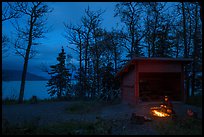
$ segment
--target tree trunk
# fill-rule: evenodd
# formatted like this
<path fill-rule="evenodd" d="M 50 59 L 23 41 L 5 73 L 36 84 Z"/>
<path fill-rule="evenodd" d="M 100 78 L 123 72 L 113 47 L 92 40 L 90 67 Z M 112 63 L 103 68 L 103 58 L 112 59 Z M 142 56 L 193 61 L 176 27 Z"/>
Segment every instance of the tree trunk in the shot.
<path fill-rule="evenodd" d="M 192 37 L 192 20 L 190 16 L 189 18 L 190 21 L 188 21 L 189 23 L 189 38 L 187 46 L 187 57 L 190 53 L 190 49 Z M 188 9 L 188 14 L 190 15 L 190 11 L 189 10 L 191 9 Z"/>
<path fill-rule="evenodd" d="M 115 65 L 114 69 L 116 70 L 114 70 L 116 75 L 117 71 L 117 49 L 115 44 L 114 47 L 114 61 Z"/>
<path fill-rule="evenodd" d="M 186 31 L 186 20 L 185 11 L 184 2 L 182 2 L 182 7 L 183 21 L 183 30 L 184 44 L 184 58 L 187 58 L 188 57 L 187 52 L 187 46 Z M 188 66 L 186 66 L 184 71 L 185 71 L 186 85 L 186 95 L 188 99 L 189 96 L 189 79 L 187 70 Z"/>
<path fill-rule="evenodd" d="M 182 7 L 183 21 L 183 30 L 184 44 L 184 58 L 185 58 L 189 57 L 187 55 L 187 43 L 186 39 L 187 41 L 186 36 L 186 22 L 185 11 L 184 2 L 182 2 Z"/>
<path fill-rule="evenodd" d="M 100 90 L 100 77 L 99 77 L 99 55 L 97 55 L 97 63 L 96 63 L 96 74 L 97 74 L 97 93 L 99 93 L 99 90 Z M 97 53 L 98 54 L 98 52 Z M 97 50 L 98 51 L 98 50 Z"/>
<path fill-rule="evenodd" d="M 177 34 L 176 43 L 176 58 L 178 58 L 179 52 L 179 36 Z"/>
<path fill-rule="evenodd" d="M 155 48 L 156 34 L 157 36 L 156 32 L 158 20 L 158 14 L 156 14 L 156 17 L 154 26 L 153 35 L 152 48 L 152 57 L 155 57 Z M 156 7 L 155 6 L 155 8 L 156 8 Z M 155 10 L 156 12 L 156 9 Z"/>
<path fill-rule="evenodd" d="M 202 2 L 201 1 L 199 2 L 200 8 L 200 15 L 201 23 L 203 18 L 202 13 Z"/>
<path fill-rule="evenodd" d="M 191 82 L 192 86 L 192 96 L 194 96 L 195 88 L 195 68 L 197 60 L 196 55 L 197 57 L 198 52 L 197 54 L 197 40 L 196 42 L 197 37 L 196 35 L 197 33 L 198 16 L 198 13 L 197 15 L 198 11 L 198 7 L 196 4 L 195 17 L 195 25 L 194 38 L 194 42 L 193 57 L 192 72 L 192 84 Z"/>
<path fill-rule="evenodd" d="M 26 55 L 25 60 L 24 58 L 24 63 L 22 75 L 21 82 L 20 91 L 18 103 L 20 104 L 23 103 L 24 92 L 25 84 L 26 75 L 27 71 L 28 60 L 27 57 L 28 59 L 27 55 L 29 55 L 28 51 L 27 53 L 28 50 L 26 50 Z"/>
<path fill-rule="evenodd" d="M 87 73 L 88 59 L 88 46 L 89 42 L 88 41 L 88 37 L 87 40 L 85 50 L 85 69 L 84 67 L 85 71 L 84 84 L 84 91 L 86 94 L 87 90 Z"/>
<path fill-rule="evenodd" d="M 29 38 L 28 45 L 26 51 L 26 55 L 24 59 L 24 64 L 22 76 L 21 82 L 20 93 L 18 102 L 19 104 L 23 103 L 23 99 L 24 95 L 25 84 L 27 69 L 29 57 L 30 51 L 32 44 L 32 34 L 34 22 L 33 21 L 33 16 L 31 16 L 30 27 L 29 34 Z"/>
<path fill-rule="evenodd" d="M 84 91 L 82 91 L 83 88 L 82 88 L 82 42 L 81 42 L 81 38 L 80 38 L 80 44 L 79 45 L 80 47 L 79 47 L 80 48 L 80 51 L 79 51 L 79 67 L 81 68 L 79 70 L 80 72 L 79 72 L 80 93 L 79 93 L 80 95 L 79 96 L 82 96 L 83 93 L 82 92 Z M 80 35 L 80 34 L 79 34 Z M 80 36 L 79 37 L 80 37 Z"/>
<path fill-rule="evenodd" d="M 134 45 L 134 30 L 130 30 L 132 31 L 131 36 L 132 34 L 131 39 L 131 48 L 130 59 L 132 59 L 134 55 L 134 49 L 133 51 Z"/>

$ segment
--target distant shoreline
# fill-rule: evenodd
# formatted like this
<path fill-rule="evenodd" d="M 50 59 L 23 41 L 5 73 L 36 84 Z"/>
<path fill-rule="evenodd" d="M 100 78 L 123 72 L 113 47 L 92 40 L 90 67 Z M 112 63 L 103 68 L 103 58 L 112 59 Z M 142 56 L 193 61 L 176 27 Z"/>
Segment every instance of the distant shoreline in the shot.
<path fill-rule="evenodd" d="M 11 82 L 20 81 L 22 80 L 2 80 L 2 82 Z M 48 81 L 49 79 L 45 80 L 25 80 L 28 81 Z"/>
<path fill-rule="evenodd" d="M 2 81 L 21 81 L 22 73 L 22 71 L 18 70 L 2 70 Z M 42 76 L 41 76 L 28 72 L 27 71 L 26 77 L 26 81 L 46 81 L 50 79 Z"/>

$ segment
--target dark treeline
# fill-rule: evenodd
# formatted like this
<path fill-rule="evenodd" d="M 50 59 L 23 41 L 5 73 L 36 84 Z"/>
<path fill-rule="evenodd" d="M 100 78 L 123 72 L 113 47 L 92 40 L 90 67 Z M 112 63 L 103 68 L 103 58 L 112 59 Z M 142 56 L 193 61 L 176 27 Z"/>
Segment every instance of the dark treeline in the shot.
<path fill-rule="evenodd" d="M 78 80 L 76 92 L 77 95 L 82 98 L 86 96 L 93 98 L 97 96 L 101 96 L 105 92 L 109 91 L 104 89 L 116 88 L 114 77 L 120 66 L 121 57 L 122 53 L 122 47 L 126 41 L 123 39 L 124 35 L 121 31 L 114 30 L 110 32 L 107 31 L 101 27 L 102 19 L 102 14 L 105 12 L 101 10 L 95 11 L 91 11 L 89 7 L 85 11 L 85 15 L 81 19 L 81 25 L 69 24 L 65 24 L 67 35 L 65 35 L 69 43 L 77 47 L 75 50 L 78 54 L 79 62 L 79 69 L 77 70 L 77 74 L 76 79 Z M 75 47 L 71 47 L 72 50 Z"/>
<path fill-rule="evenodd" d="M 120 18 L 120 22 L 119 26 L 124 26 L 120 29 L 112 28 L 112 30 L 108 30 L 102 27 L 103 19 L 103 14 L 106 12 L 100 9 L 95 11 L 88 7 L 85 10 L 80 22 L 76 24 L 70 23 L 64 23 L 65 32 L 65 36 L 69 44 L 67 54 L 68 57 L 72 51 L 76 52 L 78 61 L 78 67 L 76 67 L 76 73 L 75 77 L 76 83 L 69 86 L 72 90 L 68 90 L 70 94 L 75 95 L 75 97 L 92 99 L 103 98 L 117 97 L 119 87 L 119 83 L 115 77 L 116 74 L 126 62 L 134 57 L 158 57 L 181 58 L 192 58 L 193 62 L 185 67 L 185 85 L 188 92 L 191 86 L 192 95 L 193 97 L 195 92 L 202 91 L 202 74 L 198 75 L 202 72 L 202 30 L 201 5 L 197 2 L 177 2 L 173 3 L 167 2 L 123 2 L 119 3 L 116 3 L 114 11 L 114 18 Z M 69 60 L 67 67 L 70 73 L 71 69 Z M 9 40 L 4 36 L 5 40 L 1 40 L 5 43 Z M 5 15 L 3 19 L 7 20 L 6 15 Z"/>
<path fill-rule="evenodd" d="M 115 13 L 114 17 L 119 17 L 121 20 L 121 25 L 125 26 L 120 30 L 113 29 L 109 32 L 101 26 L 102 22 L 102 16 L 104 12 L 101 10 L 93 11 L 88 7 L 85 11 L 80 23 L 81 24 L 65 24 L 66 33 L 66 37 L 70 45 L 74 46 L 69 46 L 70 50 L 74 50 L 78 53 L 79 67 L 76 78 L 78 82 L 76 92 L 78 96 L 83 98 L 85 96 L 92 98 L 97 96 L 109 91 L 110 85 L 116 89 L 119 87 L 113 85 L 118 82 L 109 82 L 114 80 L 114 76 L 127 61 L 134 57 L 158 57 L 181 58 L 192 58 L 194 62 L 185 67 L 186 87 L 187 91 L 191 86 L 192 95 L 193 97 L 195 91 L 198 91 L 202 89 L 201 84 L 202 82 L 200 74 L 202 70 L 202 21 L 200 17 L 200 5 L 196 2 L 178 2 L 174 4 L 171 4 L 167 2 L 124 2 L 115 4 Z M 106 80 L 108 84 L 103 84 Z"/>

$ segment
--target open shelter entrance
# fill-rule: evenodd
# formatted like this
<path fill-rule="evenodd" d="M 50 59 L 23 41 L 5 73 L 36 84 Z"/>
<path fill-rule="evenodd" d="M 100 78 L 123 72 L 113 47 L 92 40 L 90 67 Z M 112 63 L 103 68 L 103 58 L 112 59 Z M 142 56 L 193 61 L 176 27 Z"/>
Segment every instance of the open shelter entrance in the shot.
<path fill-rule="evenodd" d="M 171 73 L 153 72 L 150 73 L 146 72 L 140 72 L 139 75 L 139 96 L 141 100 L 146 101 L 155 101 L 159 100 L 166 95 L 169 96 L 170 99 L 175 101 L 179 101 L 183 98 L 181 98 L 182 93 L 181 86 L 181 73 L 171 72 Z"/>

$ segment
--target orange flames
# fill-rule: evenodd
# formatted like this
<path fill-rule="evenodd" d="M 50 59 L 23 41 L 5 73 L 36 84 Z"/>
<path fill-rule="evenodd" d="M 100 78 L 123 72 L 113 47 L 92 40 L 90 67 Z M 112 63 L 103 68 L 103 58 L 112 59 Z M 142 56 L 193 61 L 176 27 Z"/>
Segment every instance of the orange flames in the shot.
<path fill-rule="evenodd" d="M 169 114 L 156 110 L 152 110 L 154 116 L 162 117 L 166 117 L 171 116 Z"/>
<path fill-rule="evenodd" d="M 161 107 L 153 107 L 152 106 L 151 111 L 154 116 L 161 117 L 167 117 L 171 115 L 161 111 Z"/>

